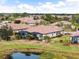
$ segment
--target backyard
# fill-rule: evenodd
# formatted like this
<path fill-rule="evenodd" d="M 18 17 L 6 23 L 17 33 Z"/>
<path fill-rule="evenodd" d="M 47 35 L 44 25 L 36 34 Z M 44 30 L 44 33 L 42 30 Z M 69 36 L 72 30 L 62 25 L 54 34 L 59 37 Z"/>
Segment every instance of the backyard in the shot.
<path fill-rule="evenodd" d="M 0 49 L 0 57 L 2 57 L 4 55 L 8 54 L 9 51 L 11 50 L 14 49 L 14 50 L 18 50 L 19 49 L 20 50 L 20 49 L 40 49 L 43 50 L 43 52 L 47 53 L 46 52 L 62 55 L 61 56 L 64 55 L 64 56 L 69 56 L 74 58 L 79 58 L 78 55 L 79 55 L 79 46 L 78 45 L 66 44 L 70 38 L 69 36 L 56 37 L 56 38 L 53 38 L 51 39 L 51 42 L 48 43 L 42 42 L 42 41 L 35 41 L 34 39 L 33 41 L 27 41 L 27 40 L 2 41 L 0 42 L 0 47 L 1 49 Z M 63 40 L 62 42 L 61 40 Z M 1 59 L 3 59 L 1 58 Z M 51 56 L 50 56 L 51 57 Z M 52 58 L 51 59 L 52 59 Z"/>

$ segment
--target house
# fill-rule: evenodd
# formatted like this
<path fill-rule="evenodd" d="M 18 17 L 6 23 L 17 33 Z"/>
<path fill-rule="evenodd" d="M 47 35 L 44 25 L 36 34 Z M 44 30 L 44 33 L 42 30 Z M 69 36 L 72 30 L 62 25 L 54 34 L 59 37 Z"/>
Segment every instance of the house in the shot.
<path fill-rule="evenodd" d="M 9 23 L 7 25 L 12 28 L 14 33 L 20 33 L 22 36 L 27 34 L 27 31 L 24 31 L 31 27 L 30 25 L 23 24 L 19 24 Z"/>
<path fill-rule="evenodd" d="M 77 43 L 75 44 L 79 43 L 79 31 L 75 32 L 71 35 L 71 43 Z"/>
<path fill-rule="evenodd" d="M 9 23 L 6 25 L 11 26 L 14 31 L 25 30 L 29 28 L 30 27 L 32 27 L 30 25 L 22 24 L 17 24 L 13 23 Z"/>
<path fill-rule="evenodd" d="M 25 17 L 21 18 L 18 18 L 14 20 L 17 21 L 18 20 L 19 21 L 20 19 L 21 23 L 25 23 L 31 25 L 35 25 L 36 23 L 40 23 L 41 22 L 40 18 L 39 20 L 34 20 L 33 17 Z"/>
<path fill-rule="evenodd" d="M 27 29 L 27 31 L 32 33 L 38 37 L 38 39 L 43 39 L 44 36 L 47 36 L 51 38 L 51 37 L 55 37 L 61 35 L 62 35 L 62 31 L 64 30 L 56 26 L 49 26 L 41 25 L 37 25 L 39 26 L 35 26 Z"/>
<path fill-rule="evenodd" d="M 22 24 L 9 23 L 7 25 L 13 29 L 14 35 L 19 34 L 20 37 L 24 39 L 24 37 L 25 39 L 28 34 L 27 29 L 31 27 L 30 25 Z"/>
<path fill-rule="evenodd" d="M 44 39 L 45 36 L 47 36 L 51 38 L 54 37 L 62 35 L 63 31 L 62 27 L 61 29 L 60 27 L 47 25 L 48 26 L 44 25 L 32 26 L 24 24 L 19 24 L 11 23 L 6 24 L 11 27 L 13 29 L 14 33 L 19 33 L 23 39 L 24 38 L 25 38 L 27 34 L 28 36 L 28 33 L 31 33 L 39 39 Z"/>

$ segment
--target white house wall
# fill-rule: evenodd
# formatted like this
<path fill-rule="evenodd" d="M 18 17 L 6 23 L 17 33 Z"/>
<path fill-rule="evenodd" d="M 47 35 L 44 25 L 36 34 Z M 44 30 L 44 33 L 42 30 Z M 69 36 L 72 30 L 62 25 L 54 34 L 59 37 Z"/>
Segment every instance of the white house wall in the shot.
<path fill-rule="evenodd" d="M 41 40 L 39 39 L 44 39 L 44 36 L 49 36 L 51 39 L 51 37 L 55 37 L 62 34 L 60 33 L 62 32 L 57 33 L 59 32 L 53 32 L 51 33 L 46 34 L 40 35 L 42 34 L 37 34 L 38 39 Z"/>
<path fill-rule="evenodd" d="M 55 31 L 53 34 L 53 37 L 57 36 L 57 33 Z"/>
<path fill-rule="evenodd" d="M 51 33 L 49 34 L 47 34 L 47 36 L 52 37 L 54 35 Z"/>
<path fill-rule="evenodd" d="M 56 32 L 56 34 L 57 36 L 61 34 L 61 32 Z"/>
<path fill-rule="evenodd" d="M 46 36 L 52 37 L 56 37 L 57 35 L 61 35 L 56 32 L 54 32 L 52 33 L 46 34 Z M 44 35 L 43 34 L 43 36 L 44 36 Z"/>
<path fill-rule="evenodd" d="M 79 39 L 78 42 L 79 44 Z"/>
<path fill-rule="evenodd" d="M 40 40 L 41 39 L 40 34 L 37 34 L 37 36 Z"/>
<path fill-rule="evenodd" d="M 64 32 L 54 32 L 46 35 L 50 37 L 55 37 L 62 34 Z"/>

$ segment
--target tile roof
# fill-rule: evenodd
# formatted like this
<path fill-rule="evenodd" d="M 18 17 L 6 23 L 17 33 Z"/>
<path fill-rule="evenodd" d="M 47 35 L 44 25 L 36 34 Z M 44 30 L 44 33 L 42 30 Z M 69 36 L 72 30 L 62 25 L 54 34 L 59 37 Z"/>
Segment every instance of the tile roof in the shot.
<path fill-rule="evenodd" d="M 73 32 L 71 36 L 79 36 L 79 31 L 75 32 Z"/>
<path fill-rule="evenodd" d="M 8 23 L 7 25 L 12 27 L 13 30 L 22 30 L 30 32 L 37 32 L 43 34 L 45 34 L 58 31 L 62 31 L 62 28 L 55 26 L 48 26 L 50 25 L 46 26 L 44 25 L 32 26 L 24 24 L 20 24 Z"/>
<path fill-rule="evenodd" d="M 16 20 L 20 20 L 22 22 L 30 23 L 34 23 L 38 22 L 39 24 L 40 20 L 34 20 L 33 17 L 25 17 L 21 18 L 14 19 Z"/>
<path fill-rule="evenodd" d="M 48 26 L 40 25 L 38 26 L 32 27 L 27 29 L 27 31 L 32 32 L 36 32 L 40 33 L 45 34 L 58 31 L 61 31 L 62 29 L 56 26 Z"/>
<path fill-rule="evenodd" d="M 30 26 L 31 28 L 31 26 L 24 24 L 19 24 L 9 23 L 8 26 L 11 26 L 13 30 L 25 30 L 29 28 Z"/>

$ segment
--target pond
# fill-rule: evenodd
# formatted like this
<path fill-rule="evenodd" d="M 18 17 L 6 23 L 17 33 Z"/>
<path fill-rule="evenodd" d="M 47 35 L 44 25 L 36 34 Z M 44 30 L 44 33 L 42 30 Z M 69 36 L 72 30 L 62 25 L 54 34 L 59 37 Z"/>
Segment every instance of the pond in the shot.
<path fill-rule="evenodd" d="M 74 58 L 69 56 L 65 56 L 58 54 L 54 54 L 53 52 L 53 54 L 49 52 L 45 52 L 41 54 L 42 53 L 32 53 L 26 52 L 28 53 L 22 52 L 15 52 L 13 53 L 7 56 L 9 57 L 6 59 L 76 59 L 78 58 Z"/>
<path fill-rule="evenodd" d="M 8 59 L 39 59 L 39 55 L 34 53 L 28 53 L 16 52 L 18 53 L 14 53 L 10 55 Z"/>

